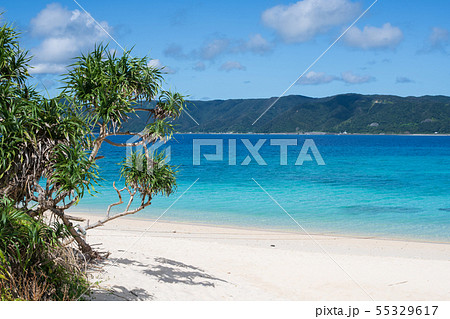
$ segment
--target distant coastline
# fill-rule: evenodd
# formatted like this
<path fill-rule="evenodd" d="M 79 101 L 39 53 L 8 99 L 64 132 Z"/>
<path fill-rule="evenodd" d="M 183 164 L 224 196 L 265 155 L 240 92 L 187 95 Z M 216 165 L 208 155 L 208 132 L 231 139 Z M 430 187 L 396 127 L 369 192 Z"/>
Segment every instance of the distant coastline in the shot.
<path fill-rule="evenodd" d="M 433 134 L 422 133 L 412 134 L 388 133 L 381 133 L 377 134 L 369 133 L 342 133 L 320 132 L 312 132 L 294 133 L 290 132 L 270 133 L 265 133 L 247 132 L 243 133 L 237 132 L 177 132 L 174 134 L 180 134 L 203 135 L 289 135 L 300 136 L 304 135 L 308 136 L 321 135 L 349 136 L 347 135 L 358 136 L 358 135 L 365 136 L 415 136 L 450 136 L 450 134 L 443 134 L 439 133 Z"/>
<path fill-rule="evenodd" d="M 350 93 L 321 98 L 314 98 L 297 95 L 285 96 L 279 99 L 274 98 L 217 100 L 203 101 L 189 101 L 185 112 L 173 123 L 179 132 L 211 132 L 281 133 L 313 135 L 348 133 L 352 134 L 375 135 L 383 134 L 390 135 L 429 135 L 450 134 L 450 96 L 440 96 L 402 97 L 391 95 L 366 95 Z M 122 131 L 141 131 L 146 125 L 144 111 L 137 111 L 122 127 Z M 152 108 L 152 104 L 145 104 L 143 108 Z"/>

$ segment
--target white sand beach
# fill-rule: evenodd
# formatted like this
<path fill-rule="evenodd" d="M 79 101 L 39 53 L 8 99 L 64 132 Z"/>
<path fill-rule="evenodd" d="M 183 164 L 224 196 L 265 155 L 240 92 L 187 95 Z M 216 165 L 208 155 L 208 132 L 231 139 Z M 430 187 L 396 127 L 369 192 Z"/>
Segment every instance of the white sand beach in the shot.
<path fill-rule="evenodd" d="M 94 281 L 101 281 L 90 299 L 97 300 L 372 300 L 450 300 L 450 243 L 432 243 L 316 234 L 311 237 L 301 232 L 278 232 L 166 222 L 156 222 L 135 218 L 122 218 L 88 232 L 88 241 L 98 250 L 111 252 L 109 259 L 99 264 L 99 269 L 90 270 Z M 75 214 L 89 219 L 91 223 L 97 221 L 100 216 Z"/>

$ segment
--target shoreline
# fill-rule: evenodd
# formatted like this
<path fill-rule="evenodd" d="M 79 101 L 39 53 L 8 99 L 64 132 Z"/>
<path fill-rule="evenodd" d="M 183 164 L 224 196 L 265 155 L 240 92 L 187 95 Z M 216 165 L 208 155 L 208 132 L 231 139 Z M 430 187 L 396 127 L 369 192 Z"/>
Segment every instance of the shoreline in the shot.
<path fill-rule="evenodd" d="M 229 224 L 219 224 L 203 222 L 189 221 L 183 221 L 167 219 L 160 219 L 157 221 L 166 224 L 173 224 L 178 225 L 208 227 L 244 231 L 258 231 L 279 234 L 302 235 L 338 237 L 353 239 L 368 239 L 405 242 L 438 244 L 450 245 L 450 241 L 408 237 L 388 237 L 369 234 L 344 233 L 331 230 L 315 231 L 315 230 L 305 233 L 302 229 L 288 228 L 283 229 L 269 228 L 254 226 L 248 226 Z M 155 222 L 156 218 L 151 218 L 135 215 L 130 215 L 117 219 L 120 220 L 132 220 L 130 221 L 139 220 L 145 222 Z M 70 215 L 79 215 L 89 217 L 104 217 L 105 215 L 100 213 L 92 212 L 75 211 L 70 213 Z"/>
<path fill-rule="evenodd" d="M 111 253 L 109 258 L 90 271 L 91 282 L 98 282 L 90 300 L 371 300 L 449 300 L 450 290 L 446 283 L 450 282 L 450 245 L 445 243 L 432 243 L 366 238 L 345 237 L 333 235 L 294 233 L 175 223 L 131 218 L 121 218 L 87 232 L 87 239 L 94 249 Z M 72 214 L 96 220 L 100 215 Z"/>

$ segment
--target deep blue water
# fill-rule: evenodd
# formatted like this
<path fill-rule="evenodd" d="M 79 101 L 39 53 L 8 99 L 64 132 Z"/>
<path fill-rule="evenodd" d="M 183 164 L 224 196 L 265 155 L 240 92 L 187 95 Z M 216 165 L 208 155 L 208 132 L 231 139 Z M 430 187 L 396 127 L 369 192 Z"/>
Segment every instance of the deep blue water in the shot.
<path fill-rule="evenodd" d="M 319 232 L 379 236 L 391 238 L 412 238 L 430 240 L 450 241 L 450 137 L 440 136 L 407 136 L 307 135 L 252 135 L 184 134 L 176 137 L 158 150 L 170 145 L 171 164 L 178 166 L 178 191 L 169 198 L 155 198 L 150 206 L 138 214 L 139 217 L 157 218 L 172 204 L 174 205 L 163 215 L 163 220 L 185 221 L 277 229 L 301 230 L 297 224 L 254 182 L 259 183 L 300 225 L 310 232 Z M 100 153 L 106 157 L 99 161 L 103 182 L 96 197 L 86 196 L 74 210 L 92 212 L 104 212 L 109 204 L 116 201 L 117 196 L 111 185 L 114 180 L 119 181 L 119 163 L 126 154 L 126 150 L 104 144 Z M 193 165 L 193 139 L 220 139 L 223 144 L 223 161 L 208 161 L 202 155 L 215 153 L 215 146 L 201 146 L 201 165 Z M 306 138 L 313 140 L 325 164 L 319 166 L 310 148 L 308 153 L 313 161 L 306 161 L 301 165 L 294 165 Z M 259 165 L 252 156 L 249 165 L 240 165 L 250 153 L 241 140 L 246 138 L 254 146 L 260 138 L 266 140 L 258 152 L 267 165 Z M 287 165 L 280 165 L 280 146 L 269 144 L 278 139 L 289 139 L 299 145 L 287 147 Z M 236 142 L 236 165 L 229 165 L 229 149 L 230 139 Z M 196 183 L 174 204 L 175 200 L 198 179 Z M 127 137 L 117 137 L 118 141 L 125 141 Z"/>

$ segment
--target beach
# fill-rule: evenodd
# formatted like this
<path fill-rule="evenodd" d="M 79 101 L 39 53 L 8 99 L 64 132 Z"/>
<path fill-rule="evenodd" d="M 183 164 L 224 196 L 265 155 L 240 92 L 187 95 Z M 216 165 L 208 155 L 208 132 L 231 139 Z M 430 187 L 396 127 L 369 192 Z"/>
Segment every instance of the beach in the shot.
<path fill-rule="evenodd" d="M 90 269 L 91 282 L 97 282 L 93 293 L 88 299 L 99 300 L 301 300 L 449 300 L 450 294 L 450 243 L 428 242 L 384 239 L 372 237 L 358 237 L 323 234 L 305 234 L 302 230 L 286 232 L 266 230 L 147 220 L 133 217 L 118 219 L 88 232 L 87 240 L 97 250 L 111 253 L 108 259 Z M 97 221 L 102 215 L 73 214 L 89 219 L 90 223 Z"/>

